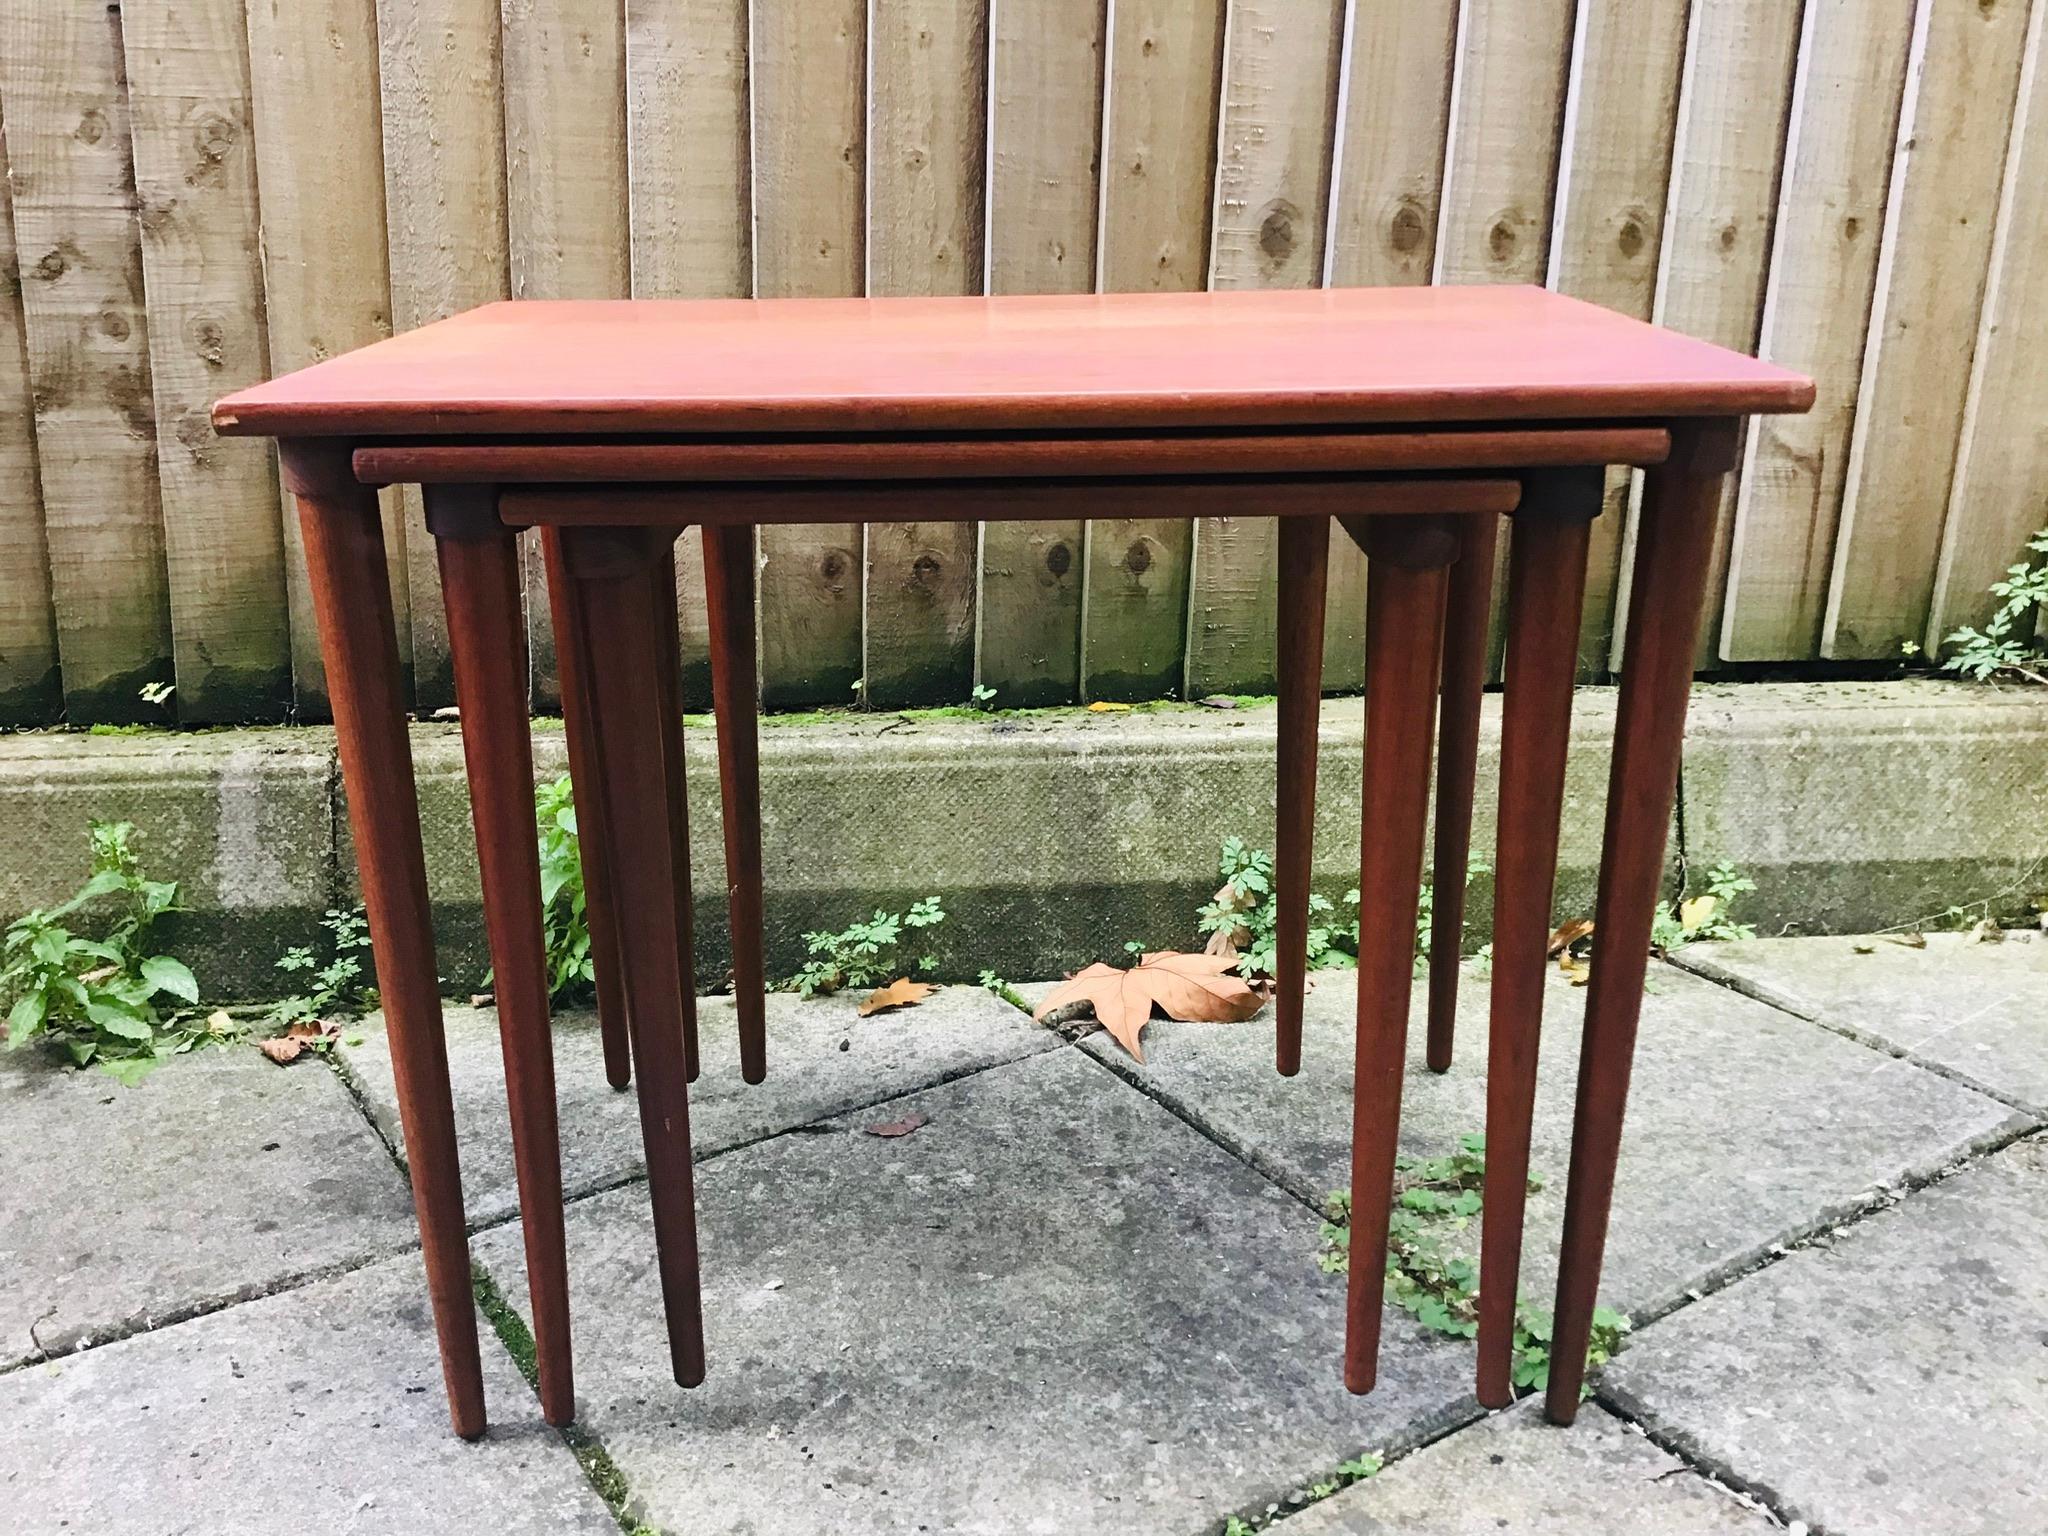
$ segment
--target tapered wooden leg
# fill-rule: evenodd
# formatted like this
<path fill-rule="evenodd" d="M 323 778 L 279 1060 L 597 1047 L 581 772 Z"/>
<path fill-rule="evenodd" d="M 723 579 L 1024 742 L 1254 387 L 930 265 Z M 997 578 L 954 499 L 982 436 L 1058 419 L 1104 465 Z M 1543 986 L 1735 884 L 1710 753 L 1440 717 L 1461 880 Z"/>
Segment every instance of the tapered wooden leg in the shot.
<path fill-rule="evenodd" d="M 1443 518 L 1363 518 L 1368 564 L 1366 706 L 1351 1197 L 1352 1201 L 1344 1379 L 1349 1391 L 1367 1393 L 1376 1381 L 1387 1243 L 1409 1007 L 1446 580 L 1444 568 L 1456 554 L 1456 539 Z"/>
<path fill-rule="evenodd" d="M 559 530 L 544 527 L 540 532 L 556 646 L 568 755 L 577 816 L 579 859 L 584 876 L 586 921 L 590 934 L 595 989 L 607 1079 L 614 1089 L 624 1090 L 631 1081 L 631 1058 L 614 895 L 606 854 L 605 781 L 599 768 L 593 707 L 589 698 L 589 656 L 587 643 L 570 611 Z"/>
<path fill-rule="evenodd" d="M 1312 863 L 1320 699 L 1331 520 L 1326 515 L 1279 518 L 1278 610 L 1277 614 L 1279 710 L 1276 775 L 1276 1069 L 1289 1077 L 1299 1072 Z"/>
<path fill-rule="evenodd" d="M 757 709 L 754 530 L 751 525 L 705 525 L 702 530 L 712 678 L 721 784 L 732 960 L 742 1076 L 750 1084 L 765 1078 L 765 985 Z"/>
<path fill-rule="evenodd" d="M 552 1425 L 571 1423 L 575 1412 L 559 1141 L 533 803 L 533 770 L 528 718 L 529 684 L 515 536 L 496 522 L 494 492 L 487 487 L 427 486 L 427 523 L 436 540 L 476 836 L 506 1078 L 543 1417 Z"/>
<path fill-rule="evenodd" d="M 606 854 L 615 888 L 627 1007 L 637 1078 L 644 1151 L 674 1379 L 686 1387 L 702 1382 L 704 1360 L 684 1037 L 689 958 L 675 892 L 688 886 L 674 875 L 662 723 L 661 629 L 673 627 L 672 604 L 664 617 L 658 601 L 667 588 L 658 567 L 672 560 L 669 541 L 634 529 L 565 529 L 561 538 L 569 610 L 593 658 L 603 659 L 588 672 L 588 700 L 606 794 Z"/>
<path fill-rule="evenodd" d="M 453 1428 L 465 1439 L 484 1433 L 485 1408 L 455 1132 L 432 930 L 381 523 L 376 493 L 353 480 L 346 446 L 302 441 L 280 443 L 284 481 L 297 500 L 382 1007 L 387 1026 L 398 1105 Z"/>
<path fill-rule="evenodd" d="M 686 784 L 683 756 L 679 635 L 677 629 L 677 592 L 673 548 L 679 529 L 649 534 L 659 545 L 661 557 L 654 574 L 654 618 L 657 642 L 656 682 L 671 856 L 670 863 L 674 887 L 684 1048 L 688 1079 L 694 1083 L 699 1075 L 700 1064 L 695 1006 L 695 978 L 691 958 L 691 911 Z"/>
<path fill-rule="evenodd" d="M 1630 1071 L 1679 763 L 1696 637 L 1722 478 L 1734 463 L 1737 422 L 1725 420 L 1676 429 L 1669 462 L 1649 471 L 1639 524 L 1596 909 L 1597 921 L 1584 1025 L 1546 1404 L 1551 1420 L 1569 1424 L 1577 1412 L 1604 1249 Z"/>
<path fill-rule="evenodd" d="M 1452 1059 L 1482 696 L 1487 667 L 1487 650 L 1498 520 L 1490 517 L 1467 518 L 1459 558 L 1449 571 L 1441 683 L 1433 860 L 1433 898 L 1430 946 L 1427 1064 L 1435 1073 L 1448 1071 Z"/>
<path fill-rule="evenodd" d="M 1477 1395 L 1487 1407 L 1504 1407 L 1512 1398 L 1512 1350 L 1543 996 L 1590 521 L 1602 508 L 1603 471 L 1550 471 L 1525 477 L 1523 505 L 1516 515 L 1510 550 L 1507 653 L 1501 753 L 1487 1081 L 1486 1156 L 1482 1229 Z"/>

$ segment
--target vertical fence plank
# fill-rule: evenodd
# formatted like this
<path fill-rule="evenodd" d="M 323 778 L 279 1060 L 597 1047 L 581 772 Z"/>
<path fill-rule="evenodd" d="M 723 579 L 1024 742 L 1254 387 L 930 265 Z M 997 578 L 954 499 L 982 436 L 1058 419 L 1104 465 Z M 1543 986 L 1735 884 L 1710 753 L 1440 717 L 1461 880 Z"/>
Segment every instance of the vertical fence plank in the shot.
<path fill-rule="evenodd" d="M 750 133 L 747 103 L 747 0 L 626 0 L 627 135 L 630 191 L 631 284 L 634 297 L 745 297 L 752 289 Z M 700 529 L 685 529 L 675 545 L 681 689 L 685 709 L 710 707 L 709 642 Z"/>
<path fill-rule="evenodd" d="M 1336 131 L 1325 280 L 1333 287 L 1427 284 L 1433 271 L 1460 11 L 1458 0 L 1352 0 Z M 1342 527 L 1333 527 L 1329 557 L 1323 680 L 1326 690 L 1358 689 L 1363 685 L 1366 572 L 1363 554 Z"/>
<path fill-rule="evenodd" d="M 508 295 L 506 181 L 500 14 L 496 0 L 378 0 L 383 138 L 394 324 L 402 331 Z M 424 711 L 453 703 L 453 682 L 433 542 L 426 534 L 416 490 L 405 493 L 415 704 Z"/>
<path fill-rule="evenodd" d="M 511 295 L 516 298 L 625 298 L 631 291 L 628 215 L 625 37 L 620 0 L 504 0 L 502 22 L 504 123 L 507 188 L 506 219 Z M 539 707 L 558 708 L 561 694 L 538 533 L 530 529 L 520 540 L 533 699 Z"/>
<path fill-rule="evenodd" d="M 22 320 L 21 288 L 10 197 L 4 122 L 0 122 L 0 548 L 7 552 L 0 570 L 0 725 L 40 724 L 55 718 L 61 708 L 61 682 L 37 462 L 27 343 Z"/>
<path fill-rule="evenodd" d="M 1720 646 L 1725 661 L 1807 658 L 1816 652 L 1861 371 L 1915 7 L 1912 0 L 1808 0 L 1761 335 L 1763 355 L 1814 376 L 1819 394 L 1811 415 L 1753 420 L 1738 494 Z"/>
<path fill-rule="evenodd" d="M 1099 194 L 1101 101 L 1106 0 L 1055 0 L 1050 4 L 992 0 L 986 273 L 990 293 L 1079 293 L 1093 289 Z M 975 681 L 1001 706 L 1029 707 L 1072 702 L 1078 698 L 1084 524 L 1077 520 L 981 525 Z"/>
<path fill-rule="evenodd" d="M 1550 258 L 1549 286 L 1641 319 L 1653 308 L 1689 8 L 1688 0 L 1581 0 L 1572 58 Z M 1607 476 L 1603 515 L 1590 528 L 1588 571 L 1580 634 L 1580 673 L 1601 673 L 1609 663 L 1633 473 L 1612 469 Z"/>
<path fill-rule="evenodd" d="M 73 722 L 163 720 L 164 709 L 137 697 L 143 685 L 173 682 L 166 570 L 159 505 L 148 345 L 119 13 L 94 0 L 0 0 L 0 109 L 8 128 L 14 219 L 34 401 L 48 555 L 67 711 Z"/>
<path fill-rule="evenodd" d="M 1105 292 L 1201 289 L 1206 279 L 1223 37 L 1223 0 L 1111 0 L 1108 31 L 1098 287 Z M 1187 522 L 1176 519 L 1101 519 L 1087 525 L 1084 562 L 1082 692 L 1090 700 L 1126 700 L 1171 695 L 1183 684 L 1191 539 Z"/>
<path fill-rule="evenodd" d="M 1211 250 L 1212 288 L 1305 287 L 1319 283 L 1323 269 L 1338 75 L 1342 46 L 1343 6 L 1323 0 L 1232 0 L 1227 20 Z M 1186 664 L 1187 697 L 1220 692 L 1268 693 L 1276 690 L 1277 529 L 1267 516 L 1205 518 L 1195 527 Z"/>
<path fill-rule="evenodd" d="M 1436 245 L 1437 282 L 1541 282 L 1545 276 L 1574 21 L 1574 0 L 1465 0 L 1461 14 L 1442 205 Z"/>
<path fill-rule="evenodd" d="M 750 47 L 754 190 L 754 287 L 759 296 L 858 295 L 864 287 L 865 88 L 867 37 L 866 0 L 753 0 Z M 862 539 L 858 528 L 823 525 L 762 527 L 758 537 L 762 699 L 768 708 L 850 703 L 861 676 Z"/>
<path fill-rule="evenodd" d="M 214 436 L 210 406 L 223 393 L 260 382 L 268 373 L 246 35 L 242 0 L 128 0 L 121 11 L 131 106 L 179 718 L 190 723 L 281 718 L 292 701 L 279 481 L 268 442 Z"/>
<path fill-rule="evenodd" d="M 252 112 L 270 365 L 275 373 L 291 371 L 383 338 L 391 330 L 375 0 L 247 0 Z M 282 515 L 294 690 L 299 718 L 325 718 L 328 708 L 323 666 L 297 518 L 288 505 Z M 403 498 L 392 488 L 381 496 L 401 660 L 410 669 L 410 623 Z"/>
<path fill-rule="evenodd" d="M 1929 4 L 1902 117 L 1862 389 L 1857 406 L 1822 639 L 1822 654 L 1833 659 L 1888 659 L 1925 632 L 1971 365 L 1968 346 L 1981 308 L 1996 221 L 1986 213 L 1997 206 L 2028 24 L 2027 0 L 1981 0 L 1973 5 Z"/>
<path fill-rule="evenodd" d="M 2048 0 L 2034 0 L 2023 71 L 1999 207 L 1998 226 L 1928 623 L 1921 642 L 1933 653 L 1957 626 L 1982 626 L 1999 603 L 1986 589 L 2028 554 L 2024 546 L 2035 531 L 2048 526 L 2048 430 L 2048 281 Z"/>
<path fill-rule="evenodd" d="M 871 0 L 867 291 L 879 295 L 967 294 L 981 289 L 988 32 L 987 0 Z M 869 526 L 865 531 L 864 670 L 866 698 L 879 707 L 965 702 L 973 685 L 977 535 L 973 523 L 894 523 Z"/>
<path fill-rule="evenodd" d="M 1746 353 L 1756 346 L 1800 27 L 1800 8 L 1776 0 L 1728 0 L 1693 7 L 1684 58 L 1677 129 L 1653 316 L 1658 323 Z M 1735 494 L 1732 477 L 1720 500 L 1707 608 L 1695 664 L 1704 669 L 1716 655 Z M 1624 580 L 1617 593 L 1610 666 L 1619 669 L 1629 587 Z M 1621 569 L 1632 567 L 1640 481 L 1631 494 Z"/>

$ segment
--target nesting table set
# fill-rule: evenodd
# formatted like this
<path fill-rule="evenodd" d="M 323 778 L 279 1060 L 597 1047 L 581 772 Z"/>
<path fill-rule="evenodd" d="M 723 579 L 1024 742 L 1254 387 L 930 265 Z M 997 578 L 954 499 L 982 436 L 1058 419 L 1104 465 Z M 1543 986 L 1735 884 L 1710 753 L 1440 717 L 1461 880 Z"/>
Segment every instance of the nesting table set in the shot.
<path fill-rule="evenodd" d="M 1549 1416 L 1568 1423 L 1578 1407 L 1721 484 L 1746 415 L 1807 410 L 1814 387 L 1797 375 L 1534 288 L 1444 288 L 964 299 L 507 303 L 465 313 L 221 400 L 216 430 L 275 437 L 301 521 L 452 1417 L 462 1437 L 484 1430 L 482 1384 L 437 972 L 376 489 L 420 484 L 442 576 L 504 1050 L 543 1414 L 558 1425 L 574 1417 L 562 1191 L 539 887 L 517 534 L 539 528 L 560 665 L 608 1074 L 617 1087 L 636 1079 L 673 1376 L 687 1387 L 705 1376 L 687 1089 L 698 1070 L 672 544 L 686 525 L 702 528 L 742 1074 L 758 1083 L 766 1068 L 754 626 L 755 528 L 766 524 L 1224 516 L 1278 519 L 1277 1068 L 1293 1075 L 1300 1051 L 1327 552 L 1334 519 L 1367 554 L 1366 716 L 1346 1386 L 1374 1385 L 1432 751 L 1440 713 L 1428 1065 L 1448 1067 L 1498 519 L 1511 516 L 1482 1228 L 1478 1397 L 1507 1403 L 1542 995 L 1587 549 L 1609 465 L 1644 470 L 1575 1115 L 1548 1394 Z"/>

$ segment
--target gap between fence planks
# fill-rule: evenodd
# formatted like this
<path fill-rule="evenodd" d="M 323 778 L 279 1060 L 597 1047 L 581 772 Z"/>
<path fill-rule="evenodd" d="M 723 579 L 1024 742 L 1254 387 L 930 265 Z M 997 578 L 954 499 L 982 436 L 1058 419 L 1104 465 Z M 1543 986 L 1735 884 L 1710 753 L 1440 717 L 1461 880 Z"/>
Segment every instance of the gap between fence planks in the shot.
<path fill-rule="evenodd" d="M 131 152 L 130 112 L 118 9 L 34 0 L 0 0 L 0 113 L 8 133 L 13 210 L 34 403 L 43 513 L 67 713 L 73 721 L 162 721 L 167 710 L 138 696 L 143 686 L 173 684 L 171 625 L 155 456 L 155 422 Z"/>

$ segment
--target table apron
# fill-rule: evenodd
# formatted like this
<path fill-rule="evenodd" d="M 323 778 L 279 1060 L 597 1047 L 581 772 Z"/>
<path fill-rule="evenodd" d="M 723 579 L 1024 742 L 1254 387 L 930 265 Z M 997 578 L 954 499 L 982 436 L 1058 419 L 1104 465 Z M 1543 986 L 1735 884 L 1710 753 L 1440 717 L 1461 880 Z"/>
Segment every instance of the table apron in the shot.
<path fill-rule="evenodd" d="M 1661 425 L 1546 424 L 1511 428 L 1280 432 L 1072 437 L 992 436 L 660 442 L 420 442 L 359 445 L 354 452 L 354 473 L 366 484 L 421 483 L 747 482 L 1020 478 L 1092 479 L 1113 477 L 1506 470 L 1588 464 L 1655 465 L 1671 452 L 1671 432 Z"/>
<path fill-rule="evenodd" d="M 1521 481 L 1502 477 L 1450 477 L 1383 480 L 1354 477 L 967 483 L 929 482 L 718 486 L 710 485 L 503 486 L 498 493 L 498 518 L 508 526 L 693 526 L 921 522 L 1043 521 L 1106 516 L 1148 518 L 1337 516 L 1512 513 L 1521 501 Z"/>

